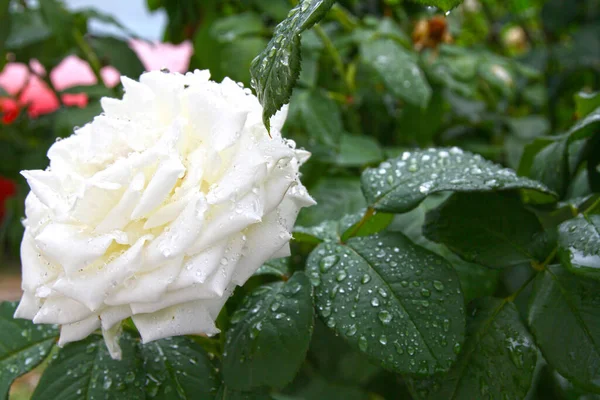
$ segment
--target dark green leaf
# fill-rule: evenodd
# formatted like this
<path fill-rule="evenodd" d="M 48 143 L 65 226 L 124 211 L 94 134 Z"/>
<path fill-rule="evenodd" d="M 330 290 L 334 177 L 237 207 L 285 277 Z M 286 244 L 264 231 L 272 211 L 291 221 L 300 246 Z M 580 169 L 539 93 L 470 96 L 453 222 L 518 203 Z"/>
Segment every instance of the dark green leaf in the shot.
<path fill-rule="evenodd" d="M 159 399 L 211 399 L 215 398 L 219 382 L 216 371 L 211 362 L 208 355 L 201 345 L 185 337 L 174 337 L 148 343 L 140 346 L 140 350 L 143 361 L 143 369 L 145 374 L 144 387 L 149 398 Z"/>
<path fill-rule="evenodd" d="M 255 290 L 243 305 L 231 318 L 232 324 L 227 334 L 222 368 L 224 379 L 228 387 L 239 390 L 249 390 L 263 386 L 280 388 L 291 382 L 298 371 L 306 355 L 312 333 L 314 320 L 312 298 L 312 290 L 309 280 L 303 272 L 296 272 L 286 283 L 278 282 L 262 286 Z"/>
<path fill-rule="evenodd" d="M 294 86 L 300 71 L 300 34 L 323 18 L 334 2 L 333 0 L 302 0 L 275 29 L 274 35 L 266 48 L 253 61 L 251 66 L 252 86 L 256 90 L 258 98 L 263 106 L 263 120 L 267 128 L 270 129 L 270 117 L 276 113 L 281 107 L 289 101 Z"/>
<path fill-rule="evenodd" d="M 351 344 L 388 369 L 403 373 L 429 374 L 449 369 L 456 357 L 453 348 L 462 344 L 464 332 L 464 316 L 463 299 L 457 277 L 449 264 L 442 258 L 414 244 L 400 233 L 384 233 L 376 235 L 349 239 L 346 244 L 327 242 L 320 245 L 309 256 L 307 270 L 316 289 L 316 303 L 320 315 L 332 329 Z"/>
<path fill-rule="evenodd" d="M 34 325 L 31 321 L 12 319 L 18 303 L 2 302 L 0 306 L 0 399 L 6 399 L 13 380 L 33 369 L 45 359 L 56 341 L 58 334 L 56 327 L 47 325 Z"/>
<path fill-rule="evenodd" d="M 425 225 L 423 229 L 425 236 L 431 240 L 445 245 L 465 260 L 495 268 L 502 268 L 523 263 L 543 261 L 549 252 L 544 231 L 535 214 L 527 210 L 513 193 L 456 193 L 438 208 L 428 213 Z"/>
<path fill-rule="evenodd" d="M 121 74 L 133 79 L 137 80 L 144 71 L 144 67 L 135 52 L 129 46 L 127 41 L 115 37 L 107 36 L 95 36 L 89 38 L 91 46 L 98 56 L 103 65 L 110 65 L 115 67 Z"/>
<path fill-rule="evenodd" d="M 462 3 L 463 0 L 411 0 L 430 6 L 434 6 L 439 8 L 443 10 L 444 11 L 448 11 L 452 9 Z"/>
<path fill-rule="evenodd" d="M 9 18 L 9 8 L 11 1 L 9 0 L 0 0 L 0 21 L 4 21 L 0 27 L 0 54 L 5 54 L 5 43 L 9 36 L 11 32 L 11 18 Z M 0 71 L 2 70 L 6 61 L 6 57 L 0 57 Z"/>
<path fill-rule="evenodd" d="M 422 399 L 466 400 L 479 399 L 525 399 L 531 385 L 537 360 L 537 350 L 533 344 L 533 339 L 521 322 L 515 305 L 504 300 L 491 298 L 482 298 L 471 304 L 467 326 L 467 338 L 457 362 L 444 377 L 413 381 L 415 390 Z"/>
<path fill-rule="evenodd" d="M 109 354 L 102 336 L 93 335 L 81 341 L 66 345 L 50 363 L 43 375 L 33 395 L 32 400 L 76 400 L 102 398 L 113 398 L 144 399 L 144 377 L 141 360 L 137 355 L 137 341 L 127 333 L 121 337 L 122 360 L 113 360 Z"/>
<path fill-rule="evenodd" d="M 39 3 L 40 7 L 39 9 L 43 19 L 52 32 L 55 40 L 59 42 L 61 49 L 68 49 L 74 41 L 73 31 L 74 27 L 74 19 L 72 14 L 67 11 L 61 1 L 57 0 L 46 0 Z"/>
<path fill-rule="evenodd" d="M 78 13 L 82 13 L 84 15 L 90 20 L 95 20 L 102 23 L 114 26 L 121 30 L 129 36 L 136 38 L 137 36 L 134 32 L 124 25 L 111 15 L 90 7 L 91 8 L 77 9 Z"/>
<path fill-rule="evenodd" d="M 407 102 L 422 108 L 426 107 L 430 99 L 432 90 L 419 66 L 415 55 L 402 47 L 390 39 L 377 39 L 362 43 L 360 48 L 362 60 L 373 68 L 379 75 L 388 89 L 395 96 L 402 99 Z"/>
<path fill-rule="evenodd" d="M 568 148 L 567 139 L 561 139 L 553 142 L 539 151 L 535 156 L 530 170 L 526 175 L 544 184 L 562 197 L 567 188 L 569 176 L 568 155 L 567 150 Z"/>
<path fill-rule="evenodd" d="M 576 383 L 596 391 L 600 390 L 600 285 L 598 281 L 577 277 L 560 266 L 550 266 L 536 278 L 530 304 L 528 321 L 536 341 L 548 363 L 562 375 Z"/>
<path fill-rule="evenodd" d="M 287 256 L 286 258 L 281 258 L 268 261 L 260 267 L 253 275 L 270 275 L 280 277 L 289 277 L 291 274 L 290 265 L 290 260 Z"/>
<path fill-rule="evenodd" d="M 278 400 L 268 394 L 267 390 L 263 390 L 252 392 L 244 392 L 233 390 L 225 385 L 223 384 L 220 388 L 216 396 L 216 400 Z"/>
<path fill-rule="evenodd" d="M 585 92 L 581 92 L 575 95 L 575 99 L 577 115 L 580 118 L 584 118 L 596 109 L 600 107 L 600 92 L 589 93 Z"/>
<path fill-rule="evenodd" d="M 297 226 L 311 226 L 316 225 L 328 220 L 338 220 L 347 214 L 351 214 L 359 212 L 366 206 L 364 198 L 360 189 L 360 183 L 357 179 L 351 178 L 335 178 L 327 177 L 322 179 L 312 188 L 310 188 L 310 193 L 317 202 L 316 206 L 302 209 L 297 221 Z"/>
<path fill-rule="evenodd" d="M 563 265 L 568 268 L 571 272 L 596 279 L 600 279 L 600 215 L 581 215 L 574 219 L 566 221 L 559 226 L 559 248 L 558 253 Z"/>
<path fill-rule="evenodd" d="M 329 381 L 321 377 L 317 377 L 306 384 L 297 394 L 299 399 L 322 400 L 366 400 L 370 399 L 369 394 L 359 387 L 353 386 L 349 386 Z"/>
<path fill-rule="evenodd" d="M 486 192 L 515 189 L 528 189 L 544 193 L 544 201 L 553 201 L 552 192 L 543 185 L 530 179 L 517 176 L 512 170 L 503 168 L 484 159 L 480 156 L 454 148 L 448 149 L 441 148 L 408 152 L 404 152 L 402 156 L 383 162 L 379 167 L 365 170 L 361 179 L 363 191 L 369 204 L 377 210 L 395 213 L 400 213 L 408 211 L 414 208 L 430 194 L 443 191 L 468 192 Z"/>

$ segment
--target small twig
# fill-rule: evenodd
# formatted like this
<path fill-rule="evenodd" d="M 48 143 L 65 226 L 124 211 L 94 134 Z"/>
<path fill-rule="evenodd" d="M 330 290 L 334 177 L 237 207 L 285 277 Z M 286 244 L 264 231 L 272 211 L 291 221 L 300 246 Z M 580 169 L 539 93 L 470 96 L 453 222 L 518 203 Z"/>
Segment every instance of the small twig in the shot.
<path fill-rule="evenodd" d="M 321 40 L 327 51 L 333 60 L 335 67 L 340 75 L 345 85 L 346 90 L 348 94 L 352 93 L 353 84 L 349 81 L 344 64 L 340 54 L 331 40 L 327 34 L 322 27 L 318 24 L 314 25 L 314 30 Z"/>
<path fill-rule="evenodd" d="M 347 235 L 343 235 L 347 238 L 351 238 L 355 236 L 360 230 L 371 218 L 375 213 L 374 209 L 369 207 L 361 219 L 354 227 L 351 232 Z"/>
<path fill-rule="evenodd" d="M 525 283 L 516 291 L 505 299 L 505 301 L 509 302 L 513 302 L 529 284 L 536 278 L 537 274 L 538 273 L 534 273 L 531 277 L 529 277 Z"/>

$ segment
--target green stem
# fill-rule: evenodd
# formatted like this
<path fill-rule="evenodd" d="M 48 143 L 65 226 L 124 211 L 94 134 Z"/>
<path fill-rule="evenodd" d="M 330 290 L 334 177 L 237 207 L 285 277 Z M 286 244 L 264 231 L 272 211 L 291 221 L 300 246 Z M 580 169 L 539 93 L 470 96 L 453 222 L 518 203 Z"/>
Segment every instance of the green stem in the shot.
<path fill-rule="evenodd" d="M 369 207 L 361 219 L 354 227 L 350 233 L 346 235 L 343 235 L 346 237 L 342 240 L 344 241 L 355 236 L 358 232 L 364 225 L 367 222 L 372 218 L 376 211 L 372 208 Z"/>
<path fill-rule="evenodd" d="M 600 196 L 599 198 L 595 200 L 592 204 L 583 211 L 582 214 L 586 215 L 594 209 L 600 205 Z"/>
<path fill-rule="evenodd" d="M 345 85 L 345 88 L 348 94 L 352 93 L 352 83 L 349 81 L 344 64 L 340 54 L 327 34 L 322 27 L 318 23 L 313 28 L 315 32 L 319 37 L 324 45 L 326 50 L 331 57 L 334 63 L 336 69 L 340 75 Z"/>
<path fill-rule="evenodd" d="M 529 284 L 536 278 L 537 274 L 538 273 L 534 273 L 531 277 L 529 277 L 525 283 L 516 291 L 505 299 L 505 301 L 509 302 L 513 302 Z"/>
<path fill-rule="evenodd" d="M 75 29 L 73 31 L 73 36 L 86 61 L 87 61 L 91 68 L 97 80 L 99 85 L 104 85 L 104 81 L 101 75 L 101 64 L 99 59 L 97 55 L 89 44 L 84 38 L 82 34 L 79 30 Z M 116 94 L 115 88 L 112 88 L 113 92 Z"/>

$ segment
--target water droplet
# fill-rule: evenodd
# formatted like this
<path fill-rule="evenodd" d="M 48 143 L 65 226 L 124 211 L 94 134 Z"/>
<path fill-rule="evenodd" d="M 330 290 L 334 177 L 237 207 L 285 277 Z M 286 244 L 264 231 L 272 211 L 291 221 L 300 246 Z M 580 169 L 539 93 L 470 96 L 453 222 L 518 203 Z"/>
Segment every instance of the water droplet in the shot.
<path fill-rule="evenodd" d="M 357 328 L 355 324 L 351 324 L 346 331 L 346 335 L 350 337 L 355 335 L 357 331 Z"/>
<path fill-rule="evenodd" d="M 368 343 L 366 337 L 362 336 L 361 336 L 358 341 L 358 345 L 360 350 L 364 352 L 365 351 L 366 351 L 368 347 Z"/>
<path fill-rule="evenodd" d="M 371 299 L 371 305 L 374 307 L 378 307 L 380 304 L 379 298 L 375 297 Z"/>
<path fill-rule="evenodd" d="M 368 274 L 364 274 L 361 280 L 362 285 L 363 284 L 367 284 L 366 283 L 370 282 L 371 278 L 372 277 Z"/>
<path fill-rule="evenodd" d="M 378 317 L 383 324 L 389 324 L 392 320 L 393 317 L 391 313 L 386 310 L 383 310 L 378 313 Z"/>
<path fill-rule="evenodd" d="M 334 265 L 339 261 L 339 257 L 336 255 L 328 255 L 330 256 L 323 257 L 319 263 L 321 272 L 325 273 L 326 272 Z"/>
<path fill-rule="evenodd" d="M 336 280 L 339 282 L 343 281 L 347 276 L 347 274 L 345 270 L 340 270 L 336 275 Z"/>
<path fill-rule="evenodd" d="M 431 292 L 427 289 L 426 288 L 422 288 L 421 290 L 421 294 L 422 296 L 427 298 L 431 296 Z"/>
<path fill-rule="evenodd" d="M 437 280 L 434 280 L 433 283 L 434 288 L 439 291 L 443 291 L 445 287 L 444 287 L 443 283 Z"/>
<path fill-rule="evenodd" d="M 387 345 L 387 337 L 385 335 L 381 335 L 379 339 L 380 344 L 385 345 Z"/>

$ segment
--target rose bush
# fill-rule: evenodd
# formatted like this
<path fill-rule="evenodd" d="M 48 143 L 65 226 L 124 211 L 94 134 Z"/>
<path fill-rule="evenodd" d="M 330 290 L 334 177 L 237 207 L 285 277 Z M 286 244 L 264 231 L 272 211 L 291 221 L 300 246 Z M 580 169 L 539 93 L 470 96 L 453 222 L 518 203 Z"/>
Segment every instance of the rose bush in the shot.
<path fill-rule="evenodd" d="M 21 249 L 24 295 L 15 316 L 36 322 L 61 325 L 60 345 L 82 339 L 100 327 L 113 358 L 120 358 L 118 336 L 121 320 L 131 317 L 145 342 L 176 335 L 218 333 L 214 320 L 235 286 L 242 285 L 267 259 L 289 255 L 290 233 L 300 208 L 315 204 L 298 178 L 298 168 L 309 156 L 308 152 L 295 149 L 295 142 L 282 139 L 280 131 L 286 116 L 286 108 L 272 118 L 270 136 L 261 121 L 262 107 L 249 90 L 229 79 L 219 83 L 210 81 L 208 70 L 184 74 L 157 72 L 144 73 L 138 82 L 122 77 L 125 94 L 122 100 L 103 98 L 102 103 L 104 113 L 49 149 L 50 166 L 45 170 L 22 171 L 32 191 L 26 199 L 25 233 Z"/>

